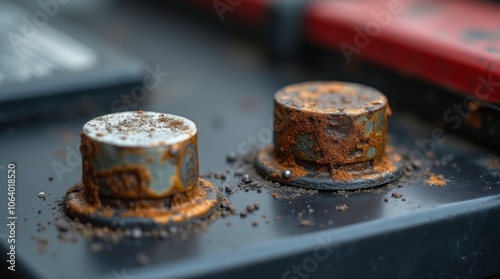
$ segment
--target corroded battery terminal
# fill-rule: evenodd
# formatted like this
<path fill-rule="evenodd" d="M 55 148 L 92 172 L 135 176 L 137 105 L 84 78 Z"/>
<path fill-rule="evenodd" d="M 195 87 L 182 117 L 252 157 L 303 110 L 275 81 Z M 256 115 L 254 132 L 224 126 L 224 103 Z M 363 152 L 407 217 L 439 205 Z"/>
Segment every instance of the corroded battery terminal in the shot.
<path fill-rule="evenodd" d="M 68 190 L 65 199 L 65 210 L 69 215 L 92 223 L 116 227 L 168 225 L 188 222 L 194 219 L 206 216 L 219 206 L 220 200 L 220 193 L 211 183 L 199 177 L 197 145 L 197 128 L 193 122 L 183 117 L 163 113 L 138 111 L 114 113 L 95 118 L 85 124 L 81 133 L 80 151 L 82 155 L 82 180 Z"/>
<path fill-rule="evenodd" d="M 256 163 L 257 169 L 264 177 L 289 185 L 319 189 L 355 189 L 371 187 L 387 183 L 396 179 L 401 173 L 401 158 L 390 146 L 386 146 L 387 117 L 391 114 L 387 99 L 381 92 L 364 85 L 344 82 L 307 82 L 287 86 L 277 92 L 274 98 L 274 144 L 260 149 Z"/>

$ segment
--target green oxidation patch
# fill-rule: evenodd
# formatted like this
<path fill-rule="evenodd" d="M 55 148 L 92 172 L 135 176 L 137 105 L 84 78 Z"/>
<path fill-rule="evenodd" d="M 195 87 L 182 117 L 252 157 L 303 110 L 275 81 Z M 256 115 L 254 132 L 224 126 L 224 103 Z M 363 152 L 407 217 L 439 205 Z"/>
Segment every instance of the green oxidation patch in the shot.
<path fill-rule="evenodd" d="M 196 147 L 193 143 L 188 143 L 184 148 L 184 156 L 182 160 L 179 173 L 180 173 L 181 182 L 183 187 L 187 188 L 191 185 L 195 184 L 199 177 L 198 170 L 198 159 Z"/>
<path fill-rule="evenodd" d="M 376 149 L 375 147 L 371 147 L 367 150 L 366 154 L 366 158 L 369 159 L 373 159 L 376 153 Z"/>
<path fill-rule="evenodd" d="M 298 157 L 307 160 L 315 160 L 317 159 L 317 155 L 313 152 L 314 141 L 311 134 L 304 134 L 302 135 L 296 135 L 295 140 L 295 144 L 293 144 L 292 149 L 293 153 Z"/>
<path fill-rule="evenodd" d="M 379 112 L 376 118 L 375 125 L 375 132 L 379 133 L 382 129 L 384 126 L 384 119 L 385 111 L 380 111 L 382 112 Z"/>
<path fill-rule="evenodd" d="M 364 136 L 368 136 L 373 129 L 373 125 L 372 121 L 371 121 L 364 115 L 363 115 L 356 120 L 356 124 L 360 125 L 364 123 L 365 128 L 364 135 Z"/>
<path fill-rule="evenodd" d="M 154 166 L 150 166 L 149 170 L 152 176 L 152 180 L 149 186 L 150 190 L 151 190 L 159 194 L 162 194 L 167 191 L 172 187 L 171 183 L 171 179 L 175 174 L 176 169 L 176 165 L 171 163 L 168 160 L 164 165 L 155 164 Z"/>
<path fill-rule="evenodd" d="M 368 136 L 371 131 L 372 131 L 373 125 L 371 121 L 367 121 L 365 124 L 365 130 L 364 135 L 367 136 Z"/>
<path fill-rule="evenodd" d="M 365 115 L 361 115 L 363 116 L 358 117 L 356 121 L 356 124 L 360 124 L 366 121 L 367 121 L 367 117 Z"/>

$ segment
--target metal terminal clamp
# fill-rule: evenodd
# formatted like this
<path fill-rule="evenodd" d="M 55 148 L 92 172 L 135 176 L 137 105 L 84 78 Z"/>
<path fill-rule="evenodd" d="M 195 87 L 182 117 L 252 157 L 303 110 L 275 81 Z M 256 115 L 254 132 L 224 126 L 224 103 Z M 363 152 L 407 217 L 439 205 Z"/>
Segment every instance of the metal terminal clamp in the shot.
<path fill-rule="evenodd" d="M 95 118 L 85 124 L 81 133 L 82 180 L 68 190 L 65 199 L 65 210 L 69 215 L 88 222 L 116 227 L 165 225 L 182 223 L 206 216 L 219 206 L 220 200 L 220 193 L 209 181 L 199 178 L 197 144 L 197 128 L 193 122 L 183 117 L 163 113 L 136 111 L 110 114 Z"/>
<path fill-rule="evenodd" d="M 367 188 L 387 183 L 396 179 L 402 172 L 401 158 L 387 142 L 387 119 L 391 113 L 387 99 L 381 92 L 364 85 L 344 82 L 305 82 L 284 87 L 274 95 L 274 144 L 261 148 L 257 158 L 256 165 L 258 172 L 271 180 L 290 185 L 309 188 L 333 190 Z"/>

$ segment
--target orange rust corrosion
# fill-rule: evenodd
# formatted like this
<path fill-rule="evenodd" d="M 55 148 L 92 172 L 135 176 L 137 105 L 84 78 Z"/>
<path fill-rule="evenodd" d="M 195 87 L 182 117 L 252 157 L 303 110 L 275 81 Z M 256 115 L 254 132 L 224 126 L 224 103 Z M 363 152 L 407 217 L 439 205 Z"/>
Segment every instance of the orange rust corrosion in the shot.
<path fill-rule="evenodd" d="M 82 181 L 68 190 L 66 197 L 66 212 L 70 215 L 91 222 L 114 226 L 130 226 L 136 224 L 146 225 L 178 223 L 205 216 L 218 206 L 220 198 L 218 190 L 209 182 L 198 177 L 197 131 L 194 123 L 182 117 L 160 113 L 138 111 L 112 114 L 96 118 L 88 122 L 81 133 Z"/>
<path fill-rule="evenodd" d="M 133 219 L 139 218 L 144 220 L 140 224 L 147 224 L 147 220 L 153 221 L 149 224 L 166 225 L 188 222 L 197 218 L 201 218 L 210 214 L 219 204 L 218 191 L 209 181 L 200 178 L 197 185 L 187 192 L 175 195 L 167 199 L 146 199 L 130 200 L 107 198 L 102 198 L 102 205 L 97 207 L 87 202 L 85 198 L 87 189 L 82 182 L 79 182 L 67 191 L 66 204 L 65 210 L 71 215 L 92 222 L 92 218 L 103 221 L 96 223 L 116 226 L 129 226 L 133 225 L 126 222 L 121 223 L 131 217 Z M 110 220 L 109 224 L 106 220 Z"/>
<path fill-rule="evenodd" d="M 382 184 L 392 180 L 400 174 L 400 157 L 391 149 L 386 149 L 387 137 L 387 118 L 392 114 L 387 99 L 383 94 L 373 88 L 358 84 L 343 82 L 307 82 L 287 86 L 277 92 L 274 99 L 274 145 L 263 148 L 258 156 L 257 167 L 260 172 L 272 180 L 309 188 L 330 189 L 362 188 Z"/>

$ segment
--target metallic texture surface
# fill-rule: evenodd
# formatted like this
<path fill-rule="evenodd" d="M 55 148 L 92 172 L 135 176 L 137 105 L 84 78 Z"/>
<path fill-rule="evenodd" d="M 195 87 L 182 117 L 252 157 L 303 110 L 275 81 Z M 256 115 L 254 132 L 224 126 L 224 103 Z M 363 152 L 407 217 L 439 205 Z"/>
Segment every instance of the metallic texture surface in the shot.
<path fill-rule="evenodd" d="M 285 87 L 275 94 L 274 125 L 274 146 L 262 148 L 257 161 L 257 167 L 261 174 L 273 180 L 300 187 L 323 189 L 350 189 L 372 187 L 392 181 L 401 174 L 401 158 L 390 148 L 386 148 L 387 117 L 391 114 L 386 97 L 375 89 L 358 84 L 342 82 L 306 82 Z"/>
<path fill-rule="evenodd" d="M 197 130 L 195 124 L 186 118 L 162 113 L 137 111 L 116 113 L 94 118 L 85 124 L 81 133 L 80 151 L 82 155 L 82 181 L 67 191 L 66 208 L 68 214 L 99 223 L 121 226 L 137 224 L 163 224 L 184 222 L 196 217 L 206 216 L 219 202 L 217 190 L 208 182 L 198 177 Z"/>

